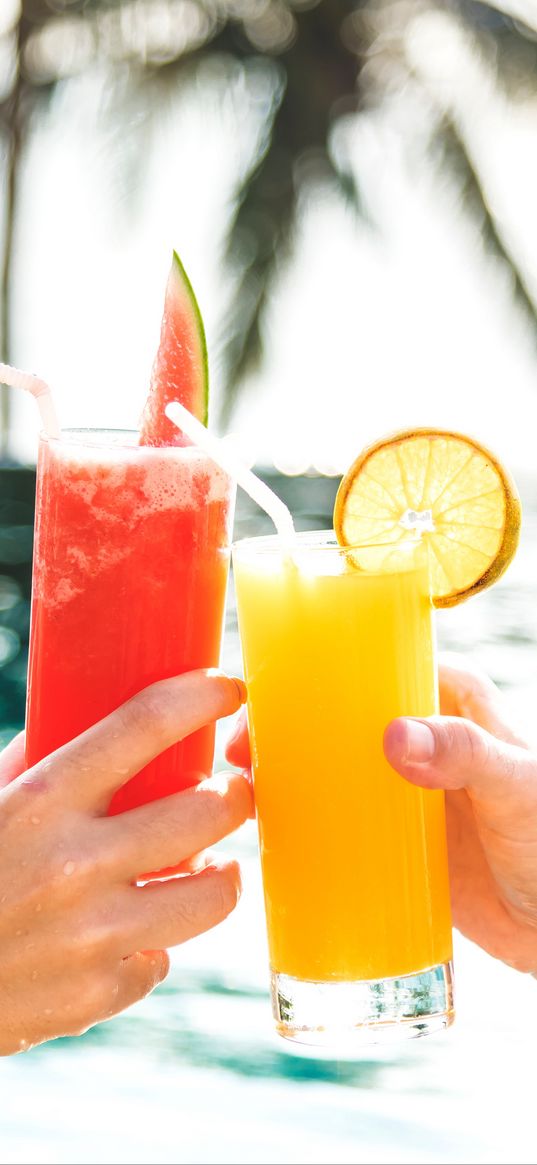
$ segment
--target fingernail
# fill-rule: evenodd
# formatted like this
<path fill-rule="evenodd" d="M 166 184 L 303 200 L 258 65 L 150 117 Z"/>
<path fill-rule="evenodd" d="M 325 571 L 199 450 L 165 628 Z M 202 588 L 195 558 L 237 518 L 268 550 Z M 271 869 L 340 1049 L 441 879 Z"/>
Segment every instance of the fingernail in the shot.
<path fill-rule="evenodd" d="M 435 740 L 434 733 L 428 725 L 421 721 L 408 718 L 406 720 L 406 750 L 405 761 L 413 763 L 424 763 L 428 761 L 433 757 L 435 750 Z"/>
<path fill-rule="evenodd" d="M 236 686 L 237 687 L 241 704 L 246 703 L 247 697 L 247 690 L 246 685 L 243 680 L 234 676 L 229 677 Z"/>

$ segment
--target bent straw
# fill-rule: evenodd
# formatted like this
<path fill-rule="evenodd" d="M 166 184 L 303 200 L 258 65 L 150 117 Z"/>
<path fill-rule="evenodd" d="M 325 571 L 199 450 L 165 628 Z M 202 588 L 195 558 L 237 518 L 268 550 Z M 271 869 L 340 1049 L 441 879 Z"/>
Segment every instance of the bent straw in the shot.
<path fill-rule="evenodd" d="M 58 438 L 61 431 L 49 385 L 44 381 L 32 373 L 26 372 L 4 363 L 0 363 L 0 382 L 10 387 L 27 391 L 36 399 L 45 433 L 51 438 Z"/>
<path fill-rule="evenodd" d="M 165 412 L 168 418 L 228 474 L 271 518 L 282 541 L 287 545 L 295 543 L 296 533 L 291 513 L 283 501 L 258 477 L 235 457 L 225 442 L 215 437 L 179 402 L 171 402 L 166 407 Z"/>

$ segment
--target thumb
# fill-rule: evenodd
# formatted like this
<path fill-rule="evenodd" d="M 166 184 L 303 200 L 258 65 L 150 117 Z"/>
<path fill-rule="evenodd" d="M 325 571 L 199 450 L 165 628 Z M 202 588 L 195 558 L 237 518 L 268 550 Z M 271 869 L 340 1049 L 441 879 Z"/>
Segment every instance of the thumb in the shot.
<path fill-rule="evenodd" d="M 424 788 L 450 790 L 465 789 L 489 827 L 505 829 L 516 824 L 518 836 L 525 819 L 533 837 L 535 833 L 535 814 L 537 810 L 537 759 L 525 748 L 503 742 L 471 721 L 456 717 L 437 716 L 424 719 L 406 717 L 393 720 L 384 733 L 384 749 L 387 760 L 406 779 Z"/>

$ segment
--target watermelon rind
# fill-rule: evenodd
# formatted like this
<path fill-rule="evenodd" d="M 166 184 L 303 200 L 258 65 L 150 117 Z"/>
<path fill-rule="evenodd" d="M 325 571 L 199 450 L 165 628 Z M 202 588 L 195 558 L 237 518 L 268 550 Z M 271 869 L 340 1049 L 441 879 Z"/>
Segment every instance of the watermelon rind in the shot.
<path fill-rule="evenodd" d="M 166 406 L 173 401 L 179 401 L 203 424 L 207 427 L 209 386 L 207 343 L 202 315 L 192 285 L 178 253 L 174 249 L 166 289 L 159 344 L 152 368 L 149 392 L 140 421 L 140 444 L 156 446 L 177 445 L 184 444 L 186 439 L 165 414 Z"/>
<path fill-rule="evenodd" d="M 190 411 L 207 427 L 208 421 L 209 382 L 208 367 L 208 353 L 205 329 L 202 316 L 197 299 L 190 280 L 178 253 L 174 249 L 173 254 L 173 263 L 177 269 L 180 280 L 191 306 L 194 317 L 197 323 L 202 360 L 202 368 L 204 373 L 199 402 L 195 407 L 190 406 Z"/>

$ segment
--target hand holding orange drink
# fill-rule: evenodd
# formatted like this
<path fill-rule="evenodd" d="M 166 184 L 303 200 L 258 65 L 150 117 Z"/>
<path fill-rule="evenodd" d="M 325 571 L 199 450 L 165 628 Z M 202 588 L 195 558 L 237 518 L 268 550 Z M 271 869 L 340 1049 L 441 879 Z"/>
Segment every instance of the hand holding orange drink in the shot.
<path fill-rule="evenodd" d="M 234 547 L 234 572 L 249 705 L 249 721 L 268 933 L 274 1015 L 279 1033 L 300 1042 L 351 1047 L 359 1042 L 417 1036 L 447 1026 L 454 1016 L 451 928 L 443 792 L 419 789 L 403 781 L 386 762 L 382 746 L 384 727 L 397 716 L 427 716 L 438 709 L 433 606 L 451 606 L 491 584 L 508 567 L 519 537 L 520 507 L 515 484 L 495 458 L 469 437 L 427 429 L 392 435 L 363 452 L 342 480 L 334 512 L 335 534 L 299 535 L 291 549 L 276 538 L 246 540 Z"/>

